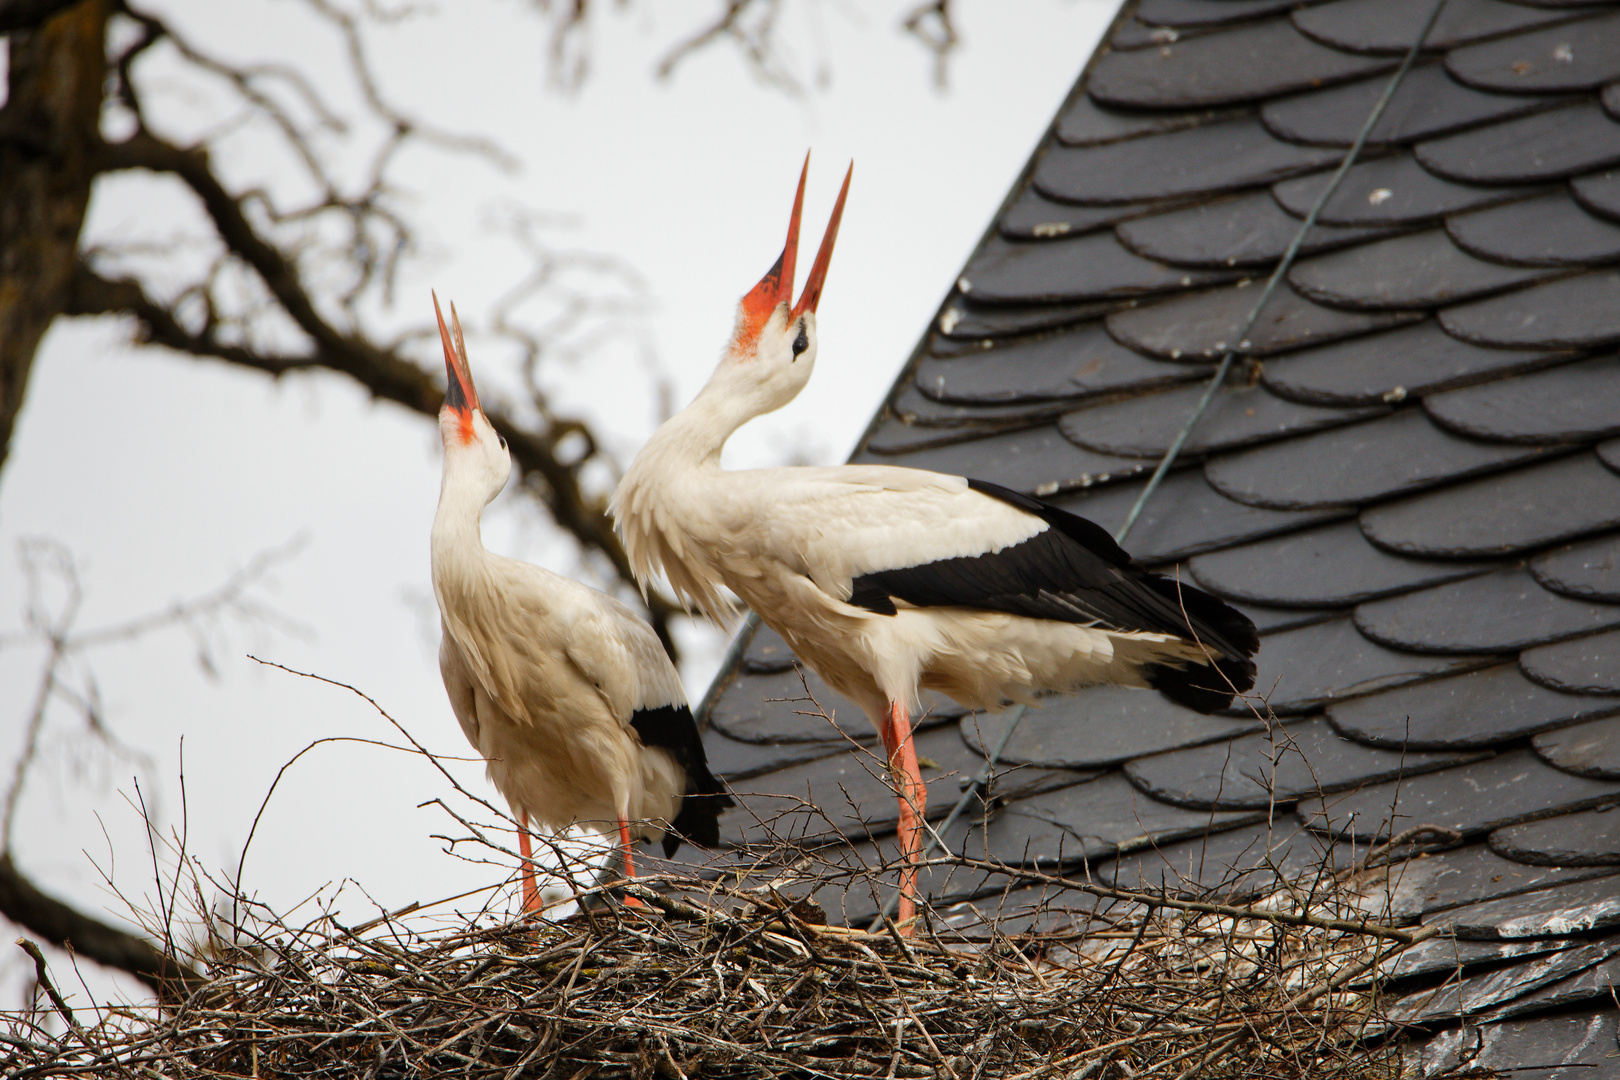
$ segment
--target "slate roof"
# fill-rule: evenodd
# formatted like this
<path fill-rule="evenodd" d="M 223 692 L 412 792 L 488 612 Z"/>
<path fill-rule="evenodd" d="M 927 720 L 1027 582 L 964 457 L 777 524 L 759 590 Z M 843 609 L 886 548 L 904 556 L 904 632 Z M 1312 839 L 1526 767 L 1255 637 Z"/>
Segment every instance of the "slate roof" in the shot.
<path fill-rule="evenodd" d="M 1276 720 L 1271 732 L 1248 707 L 1205 718 L 1152 693 L 1100 687 L 1029 711 L 1005 748 L 991 805 L 945 838 L 1014 863 L 1084 861 L 1099 880 L 1258 891 L 1270 880 L 1260 861 L 1300 867 L 1422 824 L 1456 832 L 1412 862 L 1395 913 L 1456 932 L 1405 958 L 1397 1017 L 1440 1030 L 1419 1052 L 1421 1070 L 1569 1061 L 1571 1076 L 1620 1076 L 1611 984 L 1619 974 L 1620 814 L 1620 167 L 1620 5 L 1566 0 L 1449 0 L 1422 54 L 1247 339 L 1233 333 L 1359 129 L 1429 10 L 1419 0 L 1141 0 L 1127 5 L 952 289 L 854 457 L 971 475 L 1050 498 L 1112 530 L 1118 527 L 1227 347 L 1243 357 L 1125 545 L 1142 562 L 1179 574 L 1244 609 L 1263 630 L 1259 685 Z M 816 840 L 836 829 L 881 843 L 894 826 L 894 799 L 848 743 L 875 744 L 863 715 L 808 675 L 808 689 L 837 719 L 813 717 L 785 644 L 765 630 L 743 639 L 710 695 L 705 739 L 714 769 L 750 795 L 724 826 L 733 844 L 758 834 L 754 821 L 813 797 L 834 819 L 782 818 L 782 832 Z M 920 725 L 919 756 L 934 765 L 930 811 L 944 812 L 1006 726 L 1004 716 L 969 715 L 941 698 Z M 936 908 L 995 883 L 934 879 Z M 835 897 L 833 917 L 870 918 L 872 897 Z M 1486 1025 L 1460 1036 L 1461 1014 Z"/>

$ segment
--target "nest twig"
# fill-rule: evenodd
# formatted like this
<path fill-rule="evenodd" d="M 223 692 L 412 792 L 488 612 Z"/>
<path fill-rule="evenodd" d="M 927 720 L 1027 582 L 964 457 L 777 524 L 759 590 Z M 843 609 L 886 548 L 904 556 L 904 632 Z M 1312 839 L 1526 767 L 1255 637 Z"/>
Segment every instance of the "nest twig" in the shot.
<path fill-rule="evenodd" d="M 1040 910 L 978 921 L 970 933 L 949 912 L 921 921 L 910 938 L 821 925 L 816 905 L 801 900 L 815 860 L 801 860 L 797 878 L 778 876 L 763 886 L 668 878 L 621 886 L 642 906 L 611 902 L 555 922 L 516 922 L 472 915 L 449 925 L 418 910 L 347 929 L 328 915 L 297 928 L 264 914 L 225 937 L 247 944 L 215 950 L 204 984 L 170 1014 L 111 1009 L 55 1034 L 48 1014 L 11 1017 L 10 1031 L 0 1035 L 0 1073 L 16 1078 L 80 1075 L 185 1078 L 312 1076 L 372 1080 L 409 1076 L 602 1078 L 907 1077 L 980 1078 L 1111 1077 L 1388 1078 L 1398 1073 L 1394 1048 L 1378 1043 L 1376 966 L 1415 936 L 1343 917 L 1350 909 L 1317 890 L 1320 911 L 1285 902 L 1198 911 L 1122 890 L 1106 900 L 1060 879 L 1001 867 L 1012 887 L 1046 889 Z"/>

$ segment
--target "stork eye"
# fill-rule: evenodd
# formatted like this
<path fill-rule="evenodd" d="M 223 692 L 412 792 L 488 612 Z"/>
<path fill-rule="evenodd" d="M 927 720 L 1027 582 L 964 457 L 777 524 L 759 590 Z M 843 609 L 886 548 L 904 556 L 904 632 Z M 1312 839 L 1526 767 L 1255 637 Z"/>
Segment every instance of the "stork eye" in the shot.
<path fill-rule="evenodd" d="M 795 358 L 806 350 L 809 344 L 805 326 L 801 320 L 798 328 L 798 332 L 791 346 L 793 354 Z"/>
<path fill-rule="evenodd" d="M 504 437 L 498 436 L 499 443 L 502 450 L 507 450 L 507 442 Z"/>

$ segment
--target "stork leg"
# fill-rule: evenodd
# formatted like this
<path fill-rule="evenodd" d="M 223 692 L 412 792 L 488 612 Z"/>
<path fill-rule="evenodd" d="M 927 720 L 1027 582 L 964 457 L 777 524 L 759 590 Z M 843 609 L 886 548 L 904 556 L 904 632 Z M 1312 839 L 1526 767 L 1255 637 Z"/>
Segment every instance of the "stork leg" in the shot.
<path fill-rule="evenodd" d="M 915 916 L 916 886 L 916 870 L 914 865 L 920 858 L 921 821 L 926 808 L 927 792 L 921 778 L 909 716 L 901 702 L 890 702 L 886 723 L 881 728 L 890 770 L 898 786 L 899 815 L 898 836 L 903 859 L 908 865 L 902 870 L 900 895 L 897 914 L 904 931 L 909 932 L 908 920 Z"/>
<path fill-rule="evenodd" d="M 623 873 L 626 880 L 632 880 L 635 876 L 632 849 L 632 842 L 628 828 L 628 824 L 625 818 L 619 817 L 618 822 L 619 835 L 623 864 Z M 644 906 L 641 901 L 627 894 L 623 897 L 625 905 L 631 907 L 639 907 Z"/>
<path fill-rule="evenodd" d="M 521 883 L 523 902 L 523 910 L 525 914 L 538 914 L 542 909 L 539 893 L 534 877 L 531 842 L 528 827 L 528 816 L 520 812 L 518 826 L 519 846 L 522 863 Z"/>

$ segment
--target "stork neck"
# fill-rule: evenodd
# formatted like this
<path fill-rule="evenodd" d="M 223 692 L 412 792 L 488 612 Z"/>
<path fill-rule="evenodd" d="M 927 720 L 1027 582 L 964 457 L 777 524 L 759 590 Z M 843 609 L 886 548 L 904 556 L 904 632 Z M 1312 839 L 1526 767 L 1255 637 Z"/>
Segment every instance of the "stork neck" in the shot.
<path fill-rule="evenodd" d="M 459 481 L 455 470 L 446 467 L 441 482 L 441 489 L 431 533 L 435 556 L 444 551 L 455 550 L 463 552 L 471 550 L 483 551 L 481 536 L 481 512 L 487 500 L 470 484 Z"/>
<path fill-rule="evenodd" d="M 763 411 L 720 379 L 712 379 L 688 406 L 662 425 L 643 452 L 652 451 L 662 457 L 672 457 L 689 466 L 717 465 L 726 441 L 737 429 Z"/>

